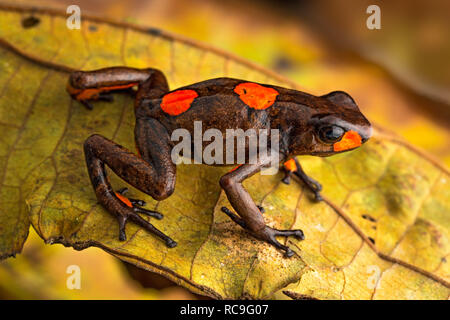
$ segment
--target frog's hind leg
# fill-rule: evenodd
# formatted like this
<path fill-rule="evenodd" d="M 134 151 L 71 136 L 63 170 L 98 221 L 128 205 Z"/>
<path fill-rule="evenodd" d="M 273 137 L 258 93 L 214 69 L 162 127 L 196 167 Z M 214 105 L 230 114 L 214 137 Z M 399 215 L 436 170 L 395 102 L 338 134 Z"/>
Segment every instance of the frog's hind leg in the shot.
<path fill-rule="evenodd" d="M 150 93 L 155 96 L 159 96 L 168 91 L 168 87 L 166 79 L 162 72 L 156 69 L 149 68 L 141 69 L 126 67 L 110 67 L 101 69 L 89 71 L 76 71 L 71 73 L 66 88 L 71 97 L 85 105 L 88 109 L 92 109 L 93 107 L 91 102 L 99 100 L 112 101 L 113 98 L 110 92 L 117 91 L 127 91 L 131 92 L 133 87 L 137 86 L 139 88 L 145 84 L 147 90 L 150 86 Z"/>
<path fill-rule="evenodd" d="M 285 176 L 281 181 L 286 184 L 290 184 L 291 176 L 293 174 L 297 176 L 314 194 L 316 201 L 322 201 L 323 199 L 320 193 L 322 189 L 322 187 L 320 183 L 314 179 L 310 177 L 305 173 L 297 159 L 294 157 L 284 163 Z"/>
<path fill-rule="evenodd" d="M 157 200 L 163 200 L 171 195 L 175 186 L 176 166 L 170 159 L 170 153 L 169 136 L 164 127 L 155 120 L 147 119 L 152 129 L 147 135 L 148 143 L 153 150 L 142 152 L 151 158 L 145 159 L 134 154 L 125 148 L 100 135 L 92 135 L 85 141 L 84 148 L 89 175 L 98 200 L 108 211 L 117 217 L 119 224 L 119 240 L 126 240 L 126 234 L 125 230 L 126 224 L 129 219 L 160 238 L 164 241 L 168 247 L 174 247 L 177 243 L 167 236 L 139 215 L 141 213 L 158 217 L 158 213 L 142 209 L 118 192 L 114 192 L 106 173 L 105 164 L 109 167 L 120 177 L 133 186 Z"/>

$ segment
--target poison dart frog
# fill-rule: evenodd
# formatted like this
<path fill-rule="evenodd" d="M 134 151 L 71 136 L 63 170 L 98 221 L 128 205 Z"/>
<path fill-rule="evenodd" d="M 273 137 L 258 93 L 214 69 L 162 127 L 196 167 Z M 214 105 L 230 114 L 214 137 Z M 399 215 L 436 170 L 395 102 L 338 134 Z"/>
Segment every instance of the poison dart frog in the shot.
<path fill-rule="evenodd" d="M 371 137 L 371 124 L 360 111 L 352 97 L 345 92 L 335 91 L 322 96 L 316 96 L 292 89 L 229 78 L 218 78 L 200 82 L 170 91 L 166 78 L 162 72 L 152 68 L 140 69 L 125 67 L 112 67 L 91 71 L 74 71 L 70 75 L 66 90 L 73 98 L 92 110 L 92 101 L 101 100 L 112 101 L 112 91 L 127 90 L 135 93 L 135 127 L 134 132 L 137 154 L 98 134 L 91 135 L 84 143 L 84 152 L 89 175 L 98 201 L 119 220 L 119 240 L 126 240 L 125 226 L 129 219 L 164 241 L 168 247 L 175 247 L 177 243 L 139 215 L 144 214 L 159 219 L 163 217 L 161 213 L 142 208 L 146 202 L 125 197 L 125 189 L 114 191 L 107 176 L 105 165 L 112 169 L 117 175 L 131 185 L 157 200 L 167 199 L 174 192 L 176 177 L 176 164 L 172 161 L 171 152 L 174 145 L 170 135 L 175 129 L 183 128 L 193 134 L 194 121 L 201 121 L 203 130 L 214 128 L 225 134 L 226 129 L 279 129 L 280 140 L 278 150 L 279 164 L 284 163 L 285 176 L 282 182 L 289 184 L 291 174 L 296 175 L 315 195 L 315 200 L 320 200 L 321 184 L 307 176 L 294 156 L 303 155 L 328 156 L 357 148 Z M 267 242 L 284 252 L 285 256 L 290 257 L 295 253 L 277 240 L 277 236 L 287 237 L 292 236 L 303 241 L 304 235 L 301 230 L 280 230 L 266 226 L 262 214 L 264 209 L 256 205 L 241 182 L 268 166 L 274 153 L 268 151 L 265 156 L 260 156 L 256 163 L 244 163 L 221 177 L 219 181 L 235 213 L 223 206 L 222 211 L 241 227 L 257 238 Z"/>

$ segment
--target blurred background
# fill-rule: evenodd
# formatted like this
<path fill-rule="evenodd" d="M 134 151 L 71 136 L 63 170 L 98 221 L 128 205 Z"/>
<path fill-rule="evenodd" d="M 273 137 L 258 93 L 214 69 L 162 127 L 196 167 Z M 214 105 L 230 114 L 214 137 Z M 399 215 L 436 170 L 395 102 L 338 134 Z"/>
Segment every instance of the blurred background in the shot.
<path fill-rule="evenodd" d="M 86 13 L 121 21 L 159 28 L 194 39 L 233 53 L 273 70 L 297 82 L 304 91 L 319 95 L 336 90 L 344 90 L 353 96 L 363 112 L 372 122 L 398 134 L 446 164 L 450 165 L 450 36 L 450 1 L 426 0 L 369 1 L 357 0 L 276 1 L 272 0 L 87 0 L 82 1 L 64 0 L 19 1 L 15 2 L 65 10 L 69 4 L 80 5 L 82 16 Z M 100 249 L 92 248 L 79 252 L 59 245 L 46 245 L 31 229 L 30 236 L 26 243 L 23 254 L 0 263 L 0 298 L 5 299 L 190 299 L 200 298 L 162 278 L 126 265 Z M 67 268 L 71 264 L 79 265 L 82 273 L 81 290 L 70 290 L 66 288 Z M 368 29 L 366 22 L 372 13 L 365 12 L 370 5 L 379 5 L 381 29 Z"/>

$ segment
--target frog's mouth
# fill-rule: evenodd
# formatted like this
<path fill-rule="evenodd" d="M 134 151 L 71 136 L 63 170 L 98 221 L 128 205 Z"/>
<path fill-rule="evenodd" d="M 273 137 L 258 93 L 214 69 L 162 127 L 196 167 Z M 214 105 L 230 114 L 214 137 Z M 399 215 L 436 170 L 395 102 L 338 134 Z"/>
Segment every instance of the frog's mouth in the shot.
<path fill-rule="evenodd" d="M 325 157 L 332 156 L 341 153 L 353 150 L 358 148 L 359 147 L 355 147 L 351 148 L 339 151 L 325 151 L 313 152 L 309 154 L 313 156 Z"/>
<path fill-rule="evenodd" d="M 313 152 L 308 155 L 314 156 L 325 157 L 326 157 L 334 155 L 338 153 L 340 153 L 344 151 L 338 152 L 333 152 L 323 151 L 321 152 Z"/>

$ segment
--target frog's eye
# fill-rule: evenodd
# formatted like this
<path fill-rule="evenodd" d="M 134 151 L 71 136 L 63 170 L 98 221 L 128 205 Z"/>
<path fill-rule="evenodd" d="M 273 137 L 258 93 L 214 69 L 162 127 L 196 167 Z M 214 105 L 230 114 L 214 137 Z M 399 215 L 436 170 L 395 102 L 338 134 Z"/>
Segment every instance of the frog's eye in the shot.
<path fill-rule="evenodd" d="M 327 143 L 332 143 L 336 142 L 341 139 L 345 132 L 346 131 L 342 128 L 338 126 L 333 125 L 331 126 L 325 126 L 320 128 L 318 132 L 319 139 L 324 142 Z"/>

